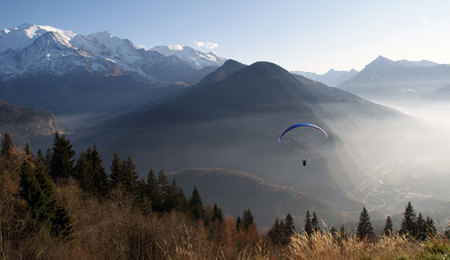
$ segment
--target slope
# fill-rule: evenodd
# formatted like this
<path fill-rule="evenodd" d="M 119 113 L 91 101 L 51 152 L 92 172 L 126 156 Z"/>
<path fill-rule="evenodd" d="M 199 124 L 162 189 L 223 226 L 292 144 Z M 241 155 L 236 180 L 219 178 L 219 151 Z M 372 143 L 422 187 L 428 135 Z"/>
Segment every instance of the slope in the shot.
<path fill-rule="evenodd" d="M 306 87 L 288 72 L 277 65 L 265 62 L 259 62 L 233 73 L 222 81 L 205 86 L 193 89 L 177 99 L 169 101 L 149 111 L 136 124 L 120 141 L 109 148 L 110 153 L 116 150 L 124 154 L 130 153 L 141 167 L 141 172 L 145 172 L 149 167 L 162 168 L 168 171 L 180 170 L 191 167 L 217 167 L 242 171 L 258 176 L 269 182 L 290 186 L 302 191 L 324 199 L 342 209 L 353 210 L 361 205 L 348 199 L 336 180 L 339 176 L 348 174 L 340 160 L 334 160 L 330 163 L 324 154 L 332 154 L 335 158 L 339 158 L 339 139 L 316 112 L 307 104 L 320 102 Z M 311 122 L 322 126 L 331 136 L 327 139 L 311 129 L 302 129 L 287 136 L 282 143 L 277 143 L 277 135 L 288 125 L 299 122 Z M 308 167 L 301 166 L 301 160 L 309 158 Z"/>
<path fill-rule="evenodd" d="M 383 101 L 430 100 L 445 100 L 448 96 L 445 90 L 450 86 L 450 65 L 434 64 L 429 62 L 424 63 L 412 63 L 416 65 L 411 67 L 411 62 L 407 63 L 404 60 L 395 62 L 382 56 L 379 56 L 354 77 L 347 81 L 340 84 L 338 87 L 372 100 Z"/>
<path fill-rule="evenodd" d="M 172 173 L 168 176 L 174 178 L 188 197 L 195 186 L 199 189 L 204 204 L 209 205 L 218 204 L 225 213 L 234 216 L 242 215 L 245 209 L 251 209 L 258 227 L 269 228 L 274 222 L 276 218 L 283 219 L 288 213 L 292 213 L 299 231 L 303 224 L 303 220 L 307 210 L 311 212 L 316 212 L 320 219 L 329 225 L 337 225 L 348 221 L 350 217 L 344 214 L 324 201 L 303 193 L 297 191 L 289 187 L 271 184 L 251 175 L 241 172 L 219 169 L 192 168 L 178 172 Z"/>

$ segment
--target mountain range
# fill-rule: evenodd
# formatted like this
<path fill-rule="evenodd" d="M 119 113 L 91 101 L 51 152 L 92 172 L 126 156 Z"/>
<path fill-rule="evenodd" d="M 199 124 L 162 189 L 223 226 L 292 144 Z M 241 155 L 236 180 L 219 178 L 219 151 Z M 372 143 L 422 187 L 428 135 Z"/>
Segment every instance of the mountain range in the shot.
<path fill-rule="evenodd" d="M 104 153 L 113 154 L 116 150 L 123 156 L 129 154 L 133 156 L 140 172 L 147 172 L 150 167 L 172 172 L 194 167 L 228 169 L 247 173 L 273 184 L 288 186 L 321 199 L 343 211 L 357 212 L 362 205 L 346 196 L 346 191 L 351 189 L 366 178 L 360 166 L 357 152 L 342 141 L 335 129 L 345 131 L 337 127 L 330 127 L 338 121 L 353 128 L 363 128 L 367 122 L 367 115 L 373 118 L 400 120 L 404 116 L 397 111 L 369 102 L 349 93 L 308 79 L 301 76 L 295 76 L 284 69 L 272 63 L 260 62 L 247 66 L 229 59 L 225 64 L 196 85 L 172 95 L 160 104 L 144 111 L 113 120 L 97 128 L 95 138 L 87 136 L 84 140 L 100 140 L 105 137 L 100 143 L 109 147 Z M 311 122 L 322 126 L 330 135 L 326 138 L 311 129 L 302 129 L 285 137 L 280 144 L 277 140 L 279 133 L 288 126 L 299 122 Z M 130 126 L 123 131 L 117 131 L 115 125 L 123 128 L 126 123 Z M 307 167 L 302 166 L 302 161 L 308 157 Z M 118 132 L 120 136 L 113 136 Z"/>
<path fill-rule="evenodd" d="M 373 88 L 381 93 L 386 82 L 407 76 L 406 72 L 415 71 L 417 76 L 430 76 L 427 71 L 445 81 L 447 66 L 427 62 L 393 61 L 380 57 L 358 73 L 353 71 L 344 73 L 333 71 L 327 73 L 330 79 L 357 74 L 335 88 L 304 76 L 292 73 L 271 62 L 257 62 L 248 66 L 235 61 L 221 58 L 212 53 L 204 53 L 186 46 L 158 46 L 148 50 L 136 47 L 131 41 L 118 38 L 104 31 L 87 36 L 46 26 L 24 24 L 16 28 L 0 31 L 0 99 L 22 106 L 51 110 L 64 123 L 69 124 L 70 138 L 79 151 L 95 143 L 101 150 L 106 162 L 116 151 L 122 156 L 132 155 L 139 173 L 143 176 L 150 168 L 163 169 L 177 179 L 185 191 L 191 190 L 193 185 L 198 186 L 208 202 L 222 204 L 228 214 L 239 214 L 248 204 L 265 225 L 291 211 L 300 220 L 306 209 L 316 210 L 329 223 L 339 223 L 350 214 L 356 218 L 362 207 L 358 197 L 361 190 L 356 188 L 369 181 L 368 169 L 390 160 L 382 150 L 386 144 L 396 151 L 399 137 L 404 134 L 404 123 L 415 123 L 401 112 L 376 104 L 343 90 L 367 92 L 367 82 L 375 82 L 383 87 Z M 329 133 L 328 138 L 311 129 L 297 129 L 278 142 L 278 134 L 288 126 L 300 122 L 307 122 L 319 125 Z M 238 206 L 230 193 L 245 197 Z M 301 164 L 304 159 L 308 159 L 306 167 Z"/>
<path fill-rule="evenodd" d="M 332 69 L 329 70 L 329 71 L 324 74 L 319 74 L 312 72 L 296 71 L 292 71 L 291 73 L 303 76 L 312 80 L 320 82 L 325 84 L 329 86 L 337 86 L 343 82 L 344 82 L 354 77 L 354 76 L 359 72 L 353 69 L 349 71 L 339 71 Z"/>
<path fill-rule="evenodd" d="M 16 104 L 50 110 L 58 114 L 66 114 L 84 112 L 103 112 L 115 109 L 120 110 L 138 106 L 178 89 L 197 82 L 221 65 L 226 60 L 211 53 L 203 53 L 186 46 L 169 47 L 161 46 L 148 50 L 136 47 L 131 41 L 112 36 L 107 31 L 84 36 L 71 31 L 60 30 L 53 27 L 30 24 L 23 24 L 11 29 L 5 29 L 0 32 L 0 99 Z"/>
<path fill-rule="evenodd" d="M 413 62 L 405 60 L 395 61 L 389 59 L 382 56 L 379 57 L 364 67 L 365 68 L 352 78 L 338 85 L 338 87 L 371 100 L 383 101 L 402 100 L 406 101 L 419 100 L 446 100 L 450 92 L 450 65 L 440 64 L 425 60 L 417 62 Z"/>

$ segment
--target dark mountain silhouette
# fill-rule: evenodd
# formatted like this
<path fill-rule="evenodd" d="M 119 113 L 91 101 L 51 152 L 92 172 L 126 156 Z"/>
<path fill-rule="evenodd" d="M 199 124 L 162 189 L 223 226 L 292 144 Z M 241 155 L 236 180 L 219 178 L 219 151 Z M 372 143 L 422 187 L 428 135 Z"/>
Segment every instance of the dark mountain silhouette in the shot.
<path fill-rule="evenodd" d="M 401 61 L 395 62 L 384 57 L 380 56 L 369 64 L 353 78 L 339 85 L 339 87 L 345 90 L 370 99 L 382 101 L 385 100 L 402 100 L 421 99 L 425 100 L 430 99 L 446 99 L 448 96 L 443 95 L 444 90 L 450 85 L 450 65 L 434 64 L 429 62 L 415 63 Z"/>
<path fill-rule="evenodd" d="M 183 189 L 188 197 L 195 186 L 198 188 L 204 204 L 211 205 L 215 203 L 220 206 L 224 213 L 235 217 L 242 214 L 246 209 L 251 209 L 259 228 L 269 228 L 273 225 L 275 218 L 283 219 L 289 212 L 293 215 L 298 231 L 303 225 L 306 211 L 315 212 L 323 221 L 329 225 L 337 225 L 345 222 L 349 220 L 349 216 L 344 214 L 336 208 L 331 206 L 322 200 L 301 192 L 299 192 L 290 187 L 271 184 L 251 175 L 241 172 L 219 169 L 193 168 L 170 174 L 169 177 L 174 178 Z"/>
<path fill-rule="evenodd" d="M 124 154 L 131 153 L 144 173 L 149 167 L 160 168 L 170 171 L 179 170 L 191 167 L 218 167 L 248 172 L 269 182 L 291 186 L 299 190 L 324 199 L 342 209 L 350 210 L 360 207 L 360 204 L 348 199 L 339 183 L 346 183 L 352 187 L 351 171 L 358 172 L 357 168 L 339 147 L 342 143 L 338 137 L 309 104 L 320 104 L 319 98 L 315 97 L 312 91 L 289 73 L 277 65 L 265 62 L 259 62 L 232 73 L 221 81 L 207 84 L 202 87 L 195 86 L 183 95 L 148 111 L 119 142 L 110 146 L 109 151 L 117 150 Z M 280 132 L 289 125 L 300 122 L 310 122 L 322 126 L 330 135 L 328 139 L 310 129 L 301 129 L 285 137 L 282 143 L 278 143 L 277 138 Z M 309 157 L 308 167 L 303 167 L 301 161 Z"/>
<path fill-rule="evenodd" d="M 118 113 L 132 109 L 180 89 L 182 85 L 172 85 L 157 87 L 160 85 L 152 85 L 133 76 L 128 74 L 116 75 L 106 75 L 81 69 L 61 76 L 50 74 L 41 74 L 25 76 L 0 85 L 0 96 L 3 100 L 20 105 L 41 109 L 50 110 L 56 114 L 97 113 Z"/>

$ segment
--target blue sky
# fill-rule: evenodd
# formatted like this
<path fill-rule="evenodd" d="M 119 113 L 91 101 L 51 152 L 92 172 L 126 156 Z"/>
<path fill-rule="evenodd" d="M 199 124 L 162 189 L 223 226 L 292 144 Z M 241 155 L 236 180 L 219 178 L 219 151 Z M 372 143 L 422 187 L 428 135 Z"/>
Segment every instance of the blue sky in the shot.
<path fill-rule="evenodd" d="M 450 1 L 444 0 L 417 1 L 413 0 L 333 1 L 310 1 L 294 0 L 290 1 L 244 0 L 201 1 L 197 0 L 148 0 L 142 1 L 94 0 L 60 1 L 46 0 L 35 1 L 23 0 L 4 0 L 0 5 L 0 29 L 11 28 L 26 22 L 69 30 L 85 35 L 101 31 L 108 31 L 119 38 L 128 38 L 136 44 L 149 48 L 159 45 L 187 45 L 203 51 L 213 51 L 222 57 L 235 59 L 246 64 L 262 60 L 276 63 L 289 70 L 299 70 L 323 73 L 330 69 L 347 70 L 353 68 L 360 70 L 367 64 L 381 55 L 394 60 L 402 59 L 417 60 L 426 59 L 441 63 L 450 64 Z"/>

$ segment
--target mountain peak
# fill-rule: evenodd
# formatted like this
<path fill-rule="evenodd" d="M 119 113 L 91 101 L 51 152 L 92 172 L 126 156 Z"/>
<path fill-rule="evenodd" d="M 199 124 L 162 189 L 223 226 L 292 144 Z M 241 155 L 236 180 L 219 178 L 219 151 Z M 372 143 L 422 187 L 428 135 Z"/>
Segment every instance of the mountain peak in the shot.
<path fill-rule="evenodd" d="M 390 67 L 399 67 L 400 65 L 389 59 L 380 55 L 373 61 L 367 65 L 366 66 L 364 69 L 371 68 L 381 68 L 389 66 Z"/>
<path fill-rule="evenodd" d="M 100 31 L 102 32 L 93 33 L 87 36 L 89 38 L 91 38 L 99 40 L 100 42 L 107 41 L 110 39 L 114 38 L 114 36 L 110 33 L 107 31 Z"/>

